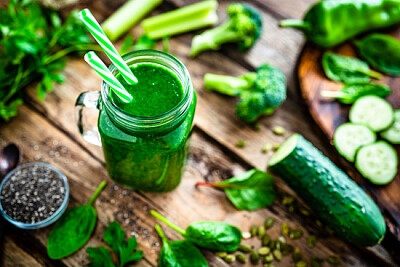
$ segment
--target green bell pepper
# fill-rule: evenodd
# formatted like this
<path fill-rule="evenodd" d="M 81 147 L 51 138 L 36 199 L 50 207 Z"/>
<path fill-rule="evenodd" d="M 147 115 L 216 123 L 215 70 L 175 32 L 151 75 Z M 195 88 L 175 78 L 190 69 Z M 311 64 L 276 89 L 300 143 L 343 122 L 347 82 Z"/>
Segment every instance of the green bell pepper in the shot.
<path fill-rule="evenodd" d="M 303 20 L 287 19 L 280 22 L 280 27 L 292 27 L 301 30 L 304 34 L 307 40 L 321 47 L 326 48 L 332 47 L 341 43 L 361 33 L 368 31 L 388 27 L 400 23 L 400 0 L 324 0 L 314 4 L 306 13 Z"/>

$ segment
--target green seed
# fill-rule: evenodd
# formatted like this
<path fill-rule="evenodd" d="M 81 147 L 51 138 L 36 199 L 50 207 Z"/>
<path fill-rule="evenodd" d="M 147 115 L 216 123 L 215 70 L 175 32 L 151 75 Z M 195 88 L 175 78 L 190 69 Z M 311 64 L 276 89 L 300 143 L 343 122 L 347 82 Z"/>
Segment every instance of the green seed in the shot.
<path fill-rule="evenodd" d="M 317 220 L 316 221 L 317 226 L 322 227 L 323 225 L 321 221 Z"/>
<path fill-rule="evenodd" d="M 224 252 L 220 251 L 222 252 L 216 252 L 215 254 L 217 257 L 222 258 L 226 257 L 228 255 L 227 252 Z"/>
<path fill-rule="evenodd" d="M 258 227 L 258 236 L 261 240 L 262 238 L 265 234 L 265 229 L 264 225 L 262 225 Z"/>
<path fill-rule="evenodd" d="M 290 205 L 288 208 L 289 212 L 294 212 L 295 208 L 293 205 Z"/>
<path fill-rule="evenodd" d="M 273 145 L 271 144 L 265 144 L 262 149 L 262 153 L 266 153 L 270 152 L 273 148 Z"/>
<path fill-rule="evenodd" d="M 266 234 L 265 233 L 262 239 L 262 246 L 268 246 L 268 245 L 271 240 L 270 235 Z"/>
<path fill-rule="evenodd" d="M 282 259 L 282 255 L 280 250 L 276 249 L 273 251 L 274 258 L 278 261 L 281 261 Z"/>
<path fill-rule="evenodd" d="M 285 244 L 286 243 L 286 239 L 282 236 L 279 236 L 277 240 L 277 242 L 279 242 L 281 244 Z"/>
<path fill-rule="evenodd" d="M 275 249 L 276 245 L 277 242 L 275 240 L 271 240 L 268 245 L 271 249 Z"/>
<path fill-rule="evenodd" d="M 303 260 L 296 262 L 296 265 L 294 266 L 299 267 L 307 267 L 307 262 L 305 261 L 301 261 Z"/>
<path fill-rule="evenodd" d="M 283 256 L 285 256 L 293 252 L 294 251 L 294 247 L 292 245 L 288 244 L 282 244 L 281 247 L 281 251 Z"/>
<path fill-rule="evenodd" d="M 248 143 L 244 140 L 240 140 L 234 145 L 239 148 L 244 148 L 247 144 Z"/>
<path fill-rule="evenodd" d="M 301 261 L 302 259 L 302 255 L 299 249 L 296 248 L 294 252 L 293 253 L 292 257 L 295 263 L 296 262 Z"/>
<path fill-rule="evenodd" d="M 258 131 L 259 131 L 263 128 L 262 127 L 260 123 L 254 123 L 252 126 L 253 130 Z"/>
<path fill-rule="evenodd" d="M 250 260 L 252 264 L 258 264 L 260 259 L 260 257 L 257 251 L 253 250 L 252 249 L 250 256 Z"/>
<path fill-rule="evenodd" d="M 242 232 L 242 237 L 243 239 L 247 239 L 251 238 L 251 233 L 249 232 Z"/>
<path fill-rule="evenodd" d="M 301 210 L 300 208 L 300 211 L 303 215 L 308 216 L 310 215 L 310 212 L 307 210 L 302 208 Z"/>
<path fill-rule="evenodd" d="M 247 258 L 246 255 L 240 252 L 239 251 L 236 255 L 236 257 L 237 261 L 241 263 L 245 263 L 247 262 Z"/>
<path fill-rule="evenodd" d="M 284 135 L 286 133 L 286 129 L 280 126 L 276 126 L 273 128 L 273 132 L 277 135 Z"/>
<path fill-rule="evenodd" d="M 312 248 L 313 247 L 316 245 L 317 239 L 315 235 L 310 235 L 307 240 L 307 243 L 308 247 Z"/>
<path fill-rule="evenodd" d="M 271 263 L 272 262 L 274 258 L 272 254 L 270 254 L 266 255 L 263 259 L 263 263 Z"/>
<path fill-rule="evenodd" d="M 258 250 L 258 254 L 261 256 L 265 256 L 270 253 L 271 249 L 268 247 L 262 247 Z"/>
<path fill-rule="evenodd" d="M 293 204 L 294 200 L 294 197 L 290 196 L 284 196 L 281 203 L 284 205 L 288 205 Z"/>
<path fill-rule="evenodd" d="M 289 226 L 285 223 L 283 223 L 281 227 L 281 231 L 283 235 L 288 236 L 290 231 L 290 230 Z"/>
<path fill-rule="evenodd" d="M 327 260 L 330 264 L 335 265 L 335 266 L 340 264 L 340 260 L 335 256 L 329 256 L 327 259 Z"/>
<path fill-rule="evenodd" d="M 275 265 L 271 264 L 265 264 L 264 267 L 275 267 Z"/>
<path fill-rule="evenodd" d="M 292 240 L 301 238 L 303 235 L 303 231 L 298 229 L 294 229 L 296 230 L 292 230 L 289 235 L 290 239 L 292 239 Z"/>
<path fill-rule="evenodd" d="M 311 267 L 320 267 L 322 266 L 324 261 L 322 261 L 324 260 L 319 258 L 313 257 L 311 263 Z"/>
<path fill-rule="evenodd" d="M 251 252 L 252 248 L 251 246 L 244 244 L 240 244 L 238 250 L 242 252 L 247 253 Z"/>
<path fill-rule="evenodd" d="M 264 225 L 266 229 L 268 229 L 272 227 L 275 221 L 274 218 L 267 218 L 265 221 Z"/>
<path fill-rule="evenodd" d="M 273 145 L 273 148 L 275 151 L 279 149 L 280 145 L 280 144 L 277 143 Z"/>
<path fill-rule="evenodd" d="M 255 226 L 251 226 L 250 231 L 251 236 L 256 236 L 257 235 L 258 227 L 254 225 Z"/>
<path fill-rule="evenodd" d="M 229 254 L 223 258 L 225 262 L 229 263 L 233 263 L 236 259 L 235 255 Z"/>

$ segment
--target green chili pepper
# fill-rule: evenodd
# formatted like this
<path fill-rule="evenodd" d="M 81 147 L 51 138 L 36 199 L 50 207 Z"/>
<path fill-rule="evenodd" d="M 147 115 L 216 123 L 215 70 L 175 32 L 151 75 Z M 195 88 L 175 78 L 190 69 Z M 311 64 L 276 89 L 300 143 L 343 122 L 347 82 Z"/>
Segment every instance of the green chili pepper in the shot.
<path fill-rule="evenodd" d="M 400 0 L 324 0 L 314 4 L 306 13 L 303 20 L 297 20 L 291 19 L 280 21 L 280 27 L 292 27 L 301 30 L 309 41 L 324 48 L 332 47 L 345 41 L 361 33 L 372 30 L 383 28 L 400 23 Z"/>
<path fill-rule="evenodd" d="M 181 234 L 185 239 L 200 247 L 202 247 L 214 251 L 221 251 L 232 252 L 237 250 L 240 244 L 242 236 L 241 231 L 236 227 L 226 223 L 222 222 L 197 222 L 190 225 L 184 230 L 174 224 L 152 209 L 150 212 L 152 215 L 165 223 L 170 227 Z"/>

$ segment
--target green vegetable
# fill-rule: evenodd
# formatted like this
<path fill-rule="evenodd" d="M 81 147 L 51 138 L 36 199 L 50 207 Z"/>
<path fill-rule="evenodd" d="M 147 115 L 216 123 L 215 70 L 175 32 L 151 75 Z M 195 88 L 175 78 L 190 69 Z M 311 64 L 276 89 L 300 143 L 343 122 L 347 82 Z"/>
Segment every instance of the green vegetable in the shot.
<path fill-rule="evenodd" d="M 122 229 L 118 222 L 111 222 L 105 230 L 104 234 L 104 238 L 105 242 L 109 245 L 114 252 L 119 264 L 116 266 L 122 267 L 131 262 L 140 260 L 143 256 L 143 251 L 135 251 L 138 245 L 135 237 L 133 236 L 126 242 L 124 241 L 126 233 Z M 87 250 L 89 257 L 92 261 L 89 265 L 94 267 L 101 266 L 108 267 L 115 266 L 112 261 L 111 255 L 109 250 L 102 246 L 97 248 L 89 247 L 88 246 Z"/>
<path fill-rule="evenodd" d="M 221 182 L 216 183 L 204 182 L 198 182 L 196 186 L 202 185 L 214 187 L 223 189 L 226 193 L 229 199 L 236 208 L 240 210 L 254 210 L 265 207 L 273 202 L 275 198 L 274 183 L 273 177 L 266 173 L 257 169 L 253 169 L 242 174 Z"/>
<path fill-rule="evenodd" d="M 269 115 L 286 100 L 286 80 L 284 74 L 278 69 L 266 64 L 264 64 L 259 67 L 255 73 L 251 72 L 239 77 L 234 77 L 207 73 L 204 77 L 204 81 L 206 89 L 214 90 L 220 93 L 232 96 L 239 96 L 240 100 L 236 107 L 236 113 L 239 118 L 246 122 L 253 122 L 258 119 L 261 115 Z"/>
<path fill-rule="evenodd" d="M 242 254 L 244 253 L 238 252 L 236 255 L 236 260 L 237 258 L 238 262 L 242 263 L 246 263 L 247 262 L 247 258 L 246 255 Z"/>
<path fill-rule="evenodd" d="M 75 207 L 69 210 L 59 219 L 50 233 L 47 242 L 47 250 L 48 254 L 51 259 L 60 259 L 69 255 L 81 248 L 89 239 L 95 226 L 97 214 L 95 209 L 92 205 L 106 184 L 106 181 L 103 181 L 96 190 L 95 192 L 86 205 Z"/>
<path fill-rule="evenodd" d="M 400 144 L 400 109 L 398 109 L 394 111 L 394 123 L 386 130 L 380 133 L 381 137 L 385 139 L 393 144 Z"/>
<path fill-rule="evenodd" d="M 286 182 L 314 211 L 317 216 L 330 228 L 335 231 L 337 235 L 345 240 L 361 246 L 371 246 L 380 243 L 384 236 L 386 231 L 385 221 L 379 209 L 369 196 L 341 170 L 316 148 L 299 134 L 294 134 L 282 144 L 280 148 L 274 155 L 269 162 L 269 169 L 283 178 Z"/>
<path fill-rule="evenodd" d="M 147 1 L 139 0 L 129 0 L 101 24 L 102 29 L 110 40 L 112 41 L 116 40 L 123 34 L 131 28 L 141 19 L 150 12 L 162 2 L 162 0 L 145 0 Z"/>
<path fill-rule="evenodd" d="M 232 252 L 237 250 L 240 244 L 241 238 L 241 231 L 236 227 L 226 223 L 222 222 L 197 222 L 190 225 L 184 230 L 180 228 L 171 222 L 155 211 L 151 209 L 150 214 L 167 224 L 170 227 L 179 233 L 187 240 L 200 247 L 213 251 L 221 251 Z"/>
<path fill-rule="evenodd" d="M 215 0 L 207 0 L 190 5 L 156 16 L 144 20 L 141 24 L 146 34 L 153 39 L 157 39 L 168 36 L 171 36 L 187 32 L 199 29 L 213 25 L 218 21 L 218 17 L 216 11 L 219 3 Z"/>
<path fill-rule="evenodd" d="M 351 104 L 361 97 L 368 95 L 374 95 L 378 96 L 383 97 L 387 96 L 391 94 L 391 89 L 387 85 L 367 82 L 362 82 L 360 83 L 346 84 L 338 91 L 329 91 L 325 90 L 321 91 L 321 96 L 331 98 L 336 98 L 341 102 L 345 104 Z"/>
<path fill-rule="evenodd" d="M 154 226 L 156 230 L 162 240 L 163 247 L 160 253 L 159 262 L 159 266 L 168 267 L 184 267 L 188 266 L 195 267 L 205 267 L 209 266 L 206 260 L 199 250 L 190 242 L 186 240 L 172 241 L 172 242 L 167 239 L 162 231 L 161 227 L 158 224 Z"/>
<path fill-rule="evenodd" d="M 305 15 L 303 20 L 288 19 L 280 22 L 280 27 L 292 27 L 301 30 L 304 34 L 307 40 L 315 44 L 324 48 L 332 47 L 352 38 L 361 33 L 394 25 L 400 23 L 400 0 L 395 0 L 324 0 L 316 3 L 309 9 Z"/>
<path fill-rule="evenodd" d="M 382 34 L 375 33 L 367 36 L 361 40 L 354 42 L 356 46 L 361 57 L 367 61 L 372 67 L 385 73 L 391 75 L 400 75 L 400 44 L 399 40 L 393 37 Z M 397 3 L 398 6 L 400 6 L 400 2 L 396 1 L 392 1 Z M 396 16 L 400 17 L 400 15 Z M 400 13 L 400 7 L 399 10 Z"/>
<path fill-rule="evenodd" d="M 348 83 L 369 82 L 371 77 L 376 79 L 380 79 L 382 75 L 370 69 L 367 63 L 363 61 L 356 58 L 338 55 L 334 54 L 330 52 L 325 52 L 322 59 L 322 65 L 325 73 L 328 78 L 334 81 Z"/>
<path fill-rule="evenodd" d="M 258 264 L 260 260 L 260 256 L 256 250 L 252 250 L 250 256 L 250 260 L 252 264 Z"/>
<path fill-rule="evenodd" d="M 37 95 L 40 101 L 44 99 L 46 94 L 52 90 L 54 82 L 63 83 L 66 77 L 59 72 L 66 66 L 66 55 L 73 52 L 100 49 L 97 45 L 90 44 L 91 40 L 87 34 L 84 26 L 78 17 L 78 13 L 74 11 L 68 16 L 62 25 L 59 15 L 54 11 L 40 7 L 38 3 L 28 0 L 10 0 L 7 8 L 0 9 L 0 119 L 7 120 L 17 115 L 17 107 L 23 103 L 24 87 L 33 81 L 38 80 Z"/>
<path fill-rule="evenodd" d="M 261 15 L 258 10 L 243 3 L 233 3 L 228 6 L 227 11 L 229 18 L 224 23 L 217 27 L 206 31 L 199 35 L 197 35 L 192 39 L 191 56 L 193 57 L 206 50 L 219 50 L 222 44 L 230 42 L 238 43 L 239 50 L 245 51 L 252 47 L 261 34 L 262 28 L 262 22 Z"/>

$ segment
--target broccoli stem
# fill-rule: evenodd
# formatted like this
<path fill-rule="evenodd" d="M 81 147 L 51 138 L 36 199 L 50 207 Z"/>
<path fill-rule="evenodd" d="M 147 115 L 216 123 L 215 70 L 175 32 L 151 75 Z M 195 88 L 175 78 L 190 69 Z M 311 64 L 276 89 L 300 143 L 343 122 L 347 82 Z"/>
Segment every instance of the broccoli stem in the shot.
<path fill-rule="evenodd" d="M 298 29 L 304 31 L 308 31 L 311 29 L 311 25 L 309 23 L 302 20 L 292 19 L 286 19 L 279 22 L 279 24 L 280 27 L 290 27 Z"/>
<path fill-rule="evenodd" d="M 320 92 L 320 94 L 322 97 L 331 98 L 343 98 L 348 96 L 349 95 L 341 91 L 332 91 L 324 90 Z"/>
<path fill-rule="evenodd" d="M 242 89 L 246 89 L 250 86 L 249 82 L 239 77 L 234 77 L 230 76 L 207 73 L 204 77 L 205 88 L 211 90 L 213 90 L 226 95 L 233 96 L 237 96 L 241 94 Z"/>
<path fill-rule="evenodd" d="M 117 39 L 124 33 L 132 27 L 141 19 L 147 14 L 151 11 L 163 1 L 161 0 L 131 0 L 127 2 L 107 19 L 103 22 L 101 26 L 105 33 L 112 42 Z"/>
<path fill-rule="evenodd" d="M 146 34 L 153 39 L 157 39 L 162 37 L 174 35 L 194 30 L 213 25 L 218 21 L 218 17 L 216 11 L 218 4 L 217 0 L 208 0 L 187 6 L 153 17 L 143 20 L 142 24 L 141 24 Z"/>
<path fill-rule="evenodd" d="M 156 218 L 160 220 L 176 231 L 184 236 L 185 235 L 185 231 L 181 228 L 171 222 L 164 217 L 160 214 L 153 210 L 150 210 L 150 214 Z"/>
<path fill-rule="evenodd" d="M 195 57 L 197 55 L 201 52 L 207 50 L 218 50 L 223 43 L 233 42 L 241 40 L 243 36 L 243 34 L 231 30 L 233 22 L 232 20 L 228 20 L 228 21 L 215 28 L 214 28 L 194 37 L 192 43 L 191 53 L 191 57 Z"/>

